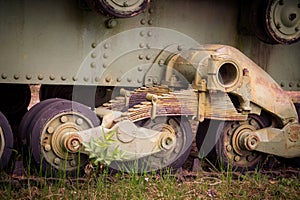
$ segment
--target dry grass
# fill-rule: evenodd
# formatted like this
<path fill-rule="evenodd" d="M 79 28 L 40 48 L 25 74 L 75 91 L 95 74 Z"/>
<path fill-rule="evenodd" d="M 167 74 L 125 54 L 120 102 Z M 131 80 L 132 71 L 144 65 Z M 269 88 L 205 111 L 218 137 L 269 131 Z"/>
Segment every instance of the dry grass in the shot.
<path fill-rule="evenodd" d="M 183 175 L 174 175 L 170 173 L 164 174 L 146 174 L 142 175 L 132 174 L 131 175 L 118 173 L 114 175 L 104 173 L 88 178 L 76 180 L 61 180 L 43 179 L 44 183 L 24 179 L 16 185 L 12 182 L 5 182 L 0 185 L 0 199 L 169 199 L 208 199 L 212 198 L 217 199 L 299 199 L 300 195 L 299 186 L 300 186 L 299 175 L 290 175 L 289 177 L 264 175 L 257 172 L 244 174 L 224 172 L 214 173 L 200 172 L 196 174 L 181 176 Z"/>

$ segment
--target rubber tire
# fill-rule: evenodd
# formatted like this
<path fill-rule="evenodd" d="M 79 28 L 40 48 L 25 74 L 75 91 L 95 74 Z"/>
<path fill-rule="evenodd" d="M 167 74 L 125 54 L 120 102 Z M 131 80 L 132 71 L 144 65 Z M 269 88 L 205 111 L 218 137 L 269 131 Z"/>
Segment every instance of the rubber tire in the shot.
<path fill-rule="evenodd" d="M 6 168 L 11 156 L 13 147 L 13 134 L 9 123 L 5 116 L 0 112 L 0 126 L 2 129 L 2 130 L 4 137 L 5 144 L 4 148 L 3 153 L 0 159 L 0 169 L 2 169 Z"/>

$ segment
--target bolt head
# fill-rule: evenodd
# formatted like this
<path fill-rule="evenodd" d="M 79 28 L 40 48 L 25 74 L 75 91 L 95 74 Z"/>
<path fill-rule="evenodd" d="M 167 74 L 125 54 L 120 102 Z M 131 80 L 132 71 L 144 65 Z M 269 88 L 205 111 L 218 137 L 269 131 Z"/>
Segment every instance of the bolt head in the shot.
<path fill-rule="evenodd" d="M 226 149 L 229 153 L 232 149 L 232 146 L 231 145 L 227 145 L 226 148 Z"/>
<path fill-rule="evenodd" d="M 62 123 L 66 123 L 68 120 L 69 119 L 65 116 L 62 116 L 60 119 L 60 120 Z"/>
<path fill-rule="evenodd" d="M 56 157 L 55 159 L 54 157 L 54 162 L 57 166 L 58 165 L 60 164 L 60 159 Z"/>
<path fill-rule="evenodd" d="M 238 162 L 239 160 L 240 162 L 240 156 L 234 156 L 234 161 Z"/>
<path fill-rule="evenodd" d="M 48 152 L 51 150 L 51 145 L 50 144 L 46 144 L 44 147 L 44 150 Z"/>

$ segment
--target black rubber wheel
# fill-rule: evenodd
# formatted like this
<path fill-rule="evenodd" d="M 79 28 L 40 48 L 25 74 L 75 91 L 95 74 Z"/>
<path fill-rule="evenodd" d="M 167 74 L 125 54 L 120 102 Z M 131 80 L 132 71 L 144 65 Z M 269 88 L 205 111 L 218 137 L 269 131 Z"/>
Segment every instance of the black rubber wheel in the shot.
<path fill-rule="evenodd" d="M 23 117 L 20 123 L 19 128 L 19 133 L 18 138 L 19 136 L 19 145 L 21 146 L 27 146 L 30 138 L 30 131 L 32 128 L 31 124 L 34 124 L 34 118 L 39 114 L 40 110 L 46 106 L 50 105 L 55 102 L 61 101 L 64 99 L 55 98 L 51 98 L 53 99 L 48 99 L 40 102 L 34 105 Z"/>
<path fill-rule="evenodd" d="M 0 165 L 0 169 L 6 168 L 11 156 L 13 147 L 13 134 L 9 123 L 5 116 L 0 112 L 0 161 L 1 159 Z"/>
<path fill-rule="evenodd" d="M 110 166 L 113 169 L 119 171 L 124 171 L 130 173 L 134 172 L 139 173 L 154 171 L 164 171 L 169 170 L 174 171 L 180 168 L 184 164 L 188 157 L 190 153 L 192 145 L 193 137 L 192 132 L 189 121 L 184 117 L 157 117 L 154 121 L 147 119 L 136 123 L 140 126 L 151 129 L 156 130 L 161 130 L 161 125 L 166 125 L 170 126 L 174 129 L 176 136 L 176 147 L 169 151 L 157 153 L 134 161 L 122 162 L 112 162 Z"/>
<path fill-rule="evenodd" d="M 85 128 L 91 128 L 99 125 L 100 121 L 94 112 L 87 107 L 79 103 L 66 100 L 54 102 L 49 105 L 42 108 L 34 121 L 31 125 L 31 141 L 30 145 L 34 160 L 37 165 L 40 166 L 45 174 L 51 176 L 55 176 L 59 174 L 76 175 L 79 171 L 80 173 L 88 160 L 88 155 L 77 153 L 68 153 L 64 148 L 60 146 L 61 142 L 60 138 L 64 134 L 70 131 L 79 131 Z M 80 117 L 80 123 L 84 123 L 82 126 L 77 121 Z M 66 121 L 62 120 L 63 117 L 70 121 Z"/>

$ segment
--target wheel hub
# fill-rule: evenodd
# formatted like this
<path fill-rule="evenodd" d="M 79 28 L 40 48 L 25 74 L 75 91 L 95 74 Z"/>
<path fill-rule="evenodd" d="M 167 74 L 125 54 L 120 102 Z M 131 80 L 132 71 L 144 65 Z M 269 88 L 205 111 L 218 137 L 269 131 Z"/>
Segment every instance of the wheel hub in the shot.
<path fill-rule="evenodd" d="M 62 166 L 62 161 L 66 161 L 63 166 L 67 169 L 73 168 L 80 165 L 79 161 L 84 161 L 87 159 L 85 155 L 78 155 L 81 145 L 77 139 L 79 138 L 70 137 L 70 134 L 93 127 L 91 123 L 87 118 L 80 114 L 75 112 L 70 112 L 66 113 L 61 113 L 55 116 L 45 125 L 41 136 L 41 140 L 42 152 L 45 158 L 49 163 L 58 168 Z M 69 140 L 65 140 L 66 137 Z"/>
<path fill-rule="evenodd" d="M 252 126 L 247 124 L 243 125 L 242 125 L 237 128 L 236 129 L 233 134 L 232 137 L 232 142 L 233 148 L 236 153 L 241 156 L 246 156 L 250 154 L 252 153 L 248 151 L 247 150 L 245 147 L 244 149 L 244 143 L 245 139 L 248 135 L 249 130 L 250 131 L 254 131 L 256 129 Z"/>
<path fill-rule="evenodd" d="M 229 162 L 233 162 L 235 166 L 246 167 L 253 166 L 261 160 L 262 154 L 260 154 L 254 151 L 251 151 L 247 150 L 246 141 L 246 139 L 250 132 L 261 128 L 261 123 L 257 120 L 253 118 L 249 118 L 247 121 L 243 122 L 229 122 L 225 128 L 226 132 L 223 142 L 224 150 L 223 152 L 226 156 Z"/>

